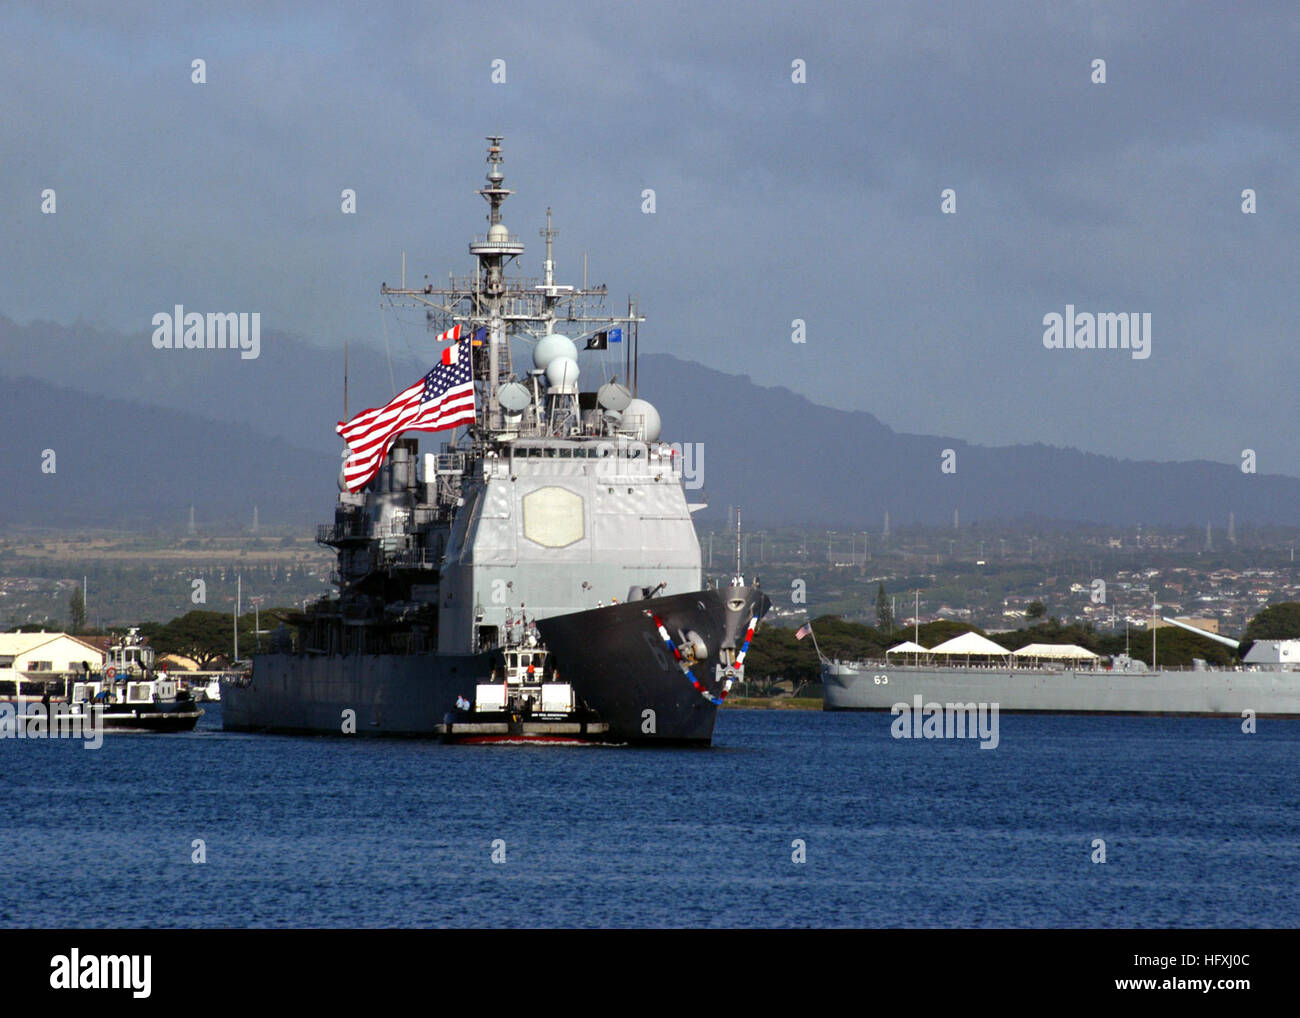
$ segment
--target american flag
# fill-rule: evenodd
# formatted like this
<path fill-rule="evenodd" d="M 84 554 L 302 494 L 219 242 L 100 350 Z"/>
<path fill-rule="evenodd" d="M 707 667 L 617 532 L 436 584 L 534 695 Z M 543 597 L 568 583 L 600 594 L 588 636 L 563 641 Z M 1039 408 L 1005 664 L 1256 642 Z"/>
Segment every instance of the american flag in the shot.
<path fill-rule="evenodd" d="M 798 629 L 795 635 L 797 640 L 801 640 L 812 633 L 811 623 L 809 623 Z"/>
<path fill-rule="evenodd" d="M 344 479 L 349 491 L 356 492 L 366 485 L 378 471 L 394 439 L 407 430 L 438 431 L 473 422 L 475 418 L 475 397 L 469 341 L 461 340 L 454 349 L 455 355 L 433 368 L 423 379 L 404 390 L 385 406 L 366 410 L 347 422 L 339 422 L 336 429 L 348 446 L 350 454 L 344 466 Z"/>

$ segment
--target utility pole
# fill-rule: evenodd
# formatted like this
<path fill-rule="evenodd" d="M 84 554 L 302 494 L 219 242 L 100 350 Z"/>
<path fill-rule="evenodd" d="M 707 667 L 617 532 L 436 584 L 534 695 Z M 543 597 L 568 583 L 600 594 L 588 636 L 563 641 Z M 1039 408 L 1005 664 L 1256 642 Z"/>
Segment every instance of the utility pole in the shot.
<path fill-rule="evenodd" d="M 255 647 L 260 652 L 260 602 L 264 599 L 262 595 L 258 595 L 251 599 L 255 607 Z"/>
<path fill-rule="evenodd" d="M 242 591 L 242 575 L 237 576 L 237 596 L 236 605 L 234 611 L 234 661 L 237 665 L 239 658 L 238 633 L 238 628 Z"/>

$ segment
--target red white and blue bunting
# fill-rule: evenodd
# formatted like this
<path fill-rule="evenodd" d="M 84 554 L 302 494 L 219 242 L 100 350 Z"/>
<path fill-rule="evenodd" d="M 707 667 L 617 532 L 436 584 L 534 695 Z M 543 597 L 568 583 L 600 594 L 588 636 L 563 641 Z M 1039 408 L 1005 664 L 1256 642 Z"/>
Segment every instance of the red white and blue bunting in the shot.
<path fill-rule="evenodd" d="M 699 681 L 668 632 L 662 620 L 654 613 L 647 611 L 656 626 L 661 638 L 672 653 L 682 671 L 702 697 L 716 705 L 720 705 L 729 693 L 735 681 L 740 675 L 744 660 L 758 622 L 758 616 L 753 616 L 748 626 L 743 646 L 736 659 L 734 668 L 729 670 L 720 694 L 715 696 Z"/>
<path fill-rule="evenodd" d="M 738 670 L 743 667 L 743 663 L 753 637 L 758 621 L 758 616 L 753 616 L 748 625 L 742 648 L 737 657 L 735 662 L 735 666 Z"/>

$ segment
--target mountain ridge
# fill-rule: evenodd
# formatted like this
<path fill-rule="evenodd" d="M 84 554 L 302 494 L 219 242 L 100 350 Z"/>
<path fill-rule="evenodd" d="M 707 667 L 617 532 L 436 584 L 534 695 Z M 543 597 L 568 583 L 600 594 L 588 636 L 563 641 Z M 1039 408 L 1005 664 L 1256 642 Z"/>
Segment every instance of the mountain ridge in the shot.
<path fill-rule="evenodd" d="M 320 347 L 287 333 L 264 331 L 260 358 L 245 361 L 230 351 L 157 351 L 146 332 L 131 337 L 90 326 L 37 322 L 22 326 L 0 316 L 0 393 L 9 435 L 0 463 L 14 479 L 35 468 L 31 483 L 10 485 L 11 520 L 76 520 L 78 525 L 139 514 L 142 523 L 171 521 L 192 500 L 178 492 L 189 489 L 218 516 L 248 520 L 256 503 L 264 518 L 313 519 L 329 515 L 340 447 L 333 423 L 343 416 L 343 351 Z M 963 521 L 1032 518 L 1118 525 L 1223 523 L 1232 511 L 1240 523 L 1290 523 L 1300 496 L 1300 478 L 1244 473 L 1234 466 L 1202 460 L 1169 462 L 1127 459 L 1042 443 L 984 447 L 951 437 L 894 431 L 869 412 L 824 407 L 785 386 L 759 386 L 752 379 L 655 352 L 640 357 L 639 389 L 662 413 L 665 441 L 701 442 L 706 521 L 739 504 L 756 525 L 786 523 L 876 529 L 888 510 L 895 525 L 951 523 L 955 509 Z M 425 369 L 406 338 L 391 365 L 385 351 L 358 340 L 348 363 L 351 413 L 380 404 Z M 69 488 L 56 498 L 58 475 L 39 474 L 39 451 L 57 445 L 60 467 L 81 471 L 95 483 L 88 489 Z M 622 367 L 617 357 L 583 356 L 583 388 L 592 388 Z M 132 448 L 154 470 L 132 476 L 145 497 L 124 495 L 118 479 L 129 474 Z M 188 447 L 153 439 L 160 432 L 187 436 Z M 106 507 L 93 500 L 104 489 L 119 492 Z M 113 473 L 97 469 L 105 459 L 119 461 Z M 87 419 L 81 432 L 68 426 L 79 414 Z M 77 509 L 78 489 L 91 501 Z M 188 468 L 197 459 L 207 471 Z"/>

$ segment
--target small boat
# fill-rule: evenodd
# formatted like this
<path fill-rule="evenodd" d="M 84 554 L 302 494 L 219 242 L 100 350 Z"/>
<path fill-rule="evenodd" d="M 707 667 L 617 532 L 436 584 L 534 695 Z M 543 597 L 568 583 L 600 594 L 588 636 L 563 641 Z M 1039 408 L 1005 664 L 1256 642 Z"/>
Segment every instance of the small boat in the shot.
<path fill-rule="evenodd" d="M 172 732 L 193 730 L 204 711 L 198 707 L 189 690 L 162 671 L 154 672 L 155 651 L 142 640 L 137 629 L 132 628 L 108 649 L 104 668 L 97 678 L 75 682 L 72 687 L 67 712 L 74 717 L 85 714 L 91 707 L 103 707 L 102 724 L 105 730 Z"/>
<path fill-rule="evenodd" d="M 456 706 L 435 729 L 444 742 L 486 744 L 560 744 L 575 745 L 608 740 L 609 725 L 584 703 L 579 702 L 571 685 L 560 681 L 535 632 L 531 628 L 521 644 L 502 648 L 494 659 L 491 682 L 476 685 L 474 702 L 458 696 Z"/>
<path fill-rule="evenodd" d="M 110 679 L 74 683 L 69 713 L 73 716 L 83 715 L 94 708 L 102 708 L 102 724 L 105 730 L 165 732 L 192 731 L 204 712 L 176 680 L 160 677 L 121 681 Z"/>
<path fill-rule="evenodd" d="M 186 683 L 191 695 L 196 702 L 219 702 L 221 698 L 221 682 L 227 679 L 225 673 L 206 677 L 187 677 Z"/>

